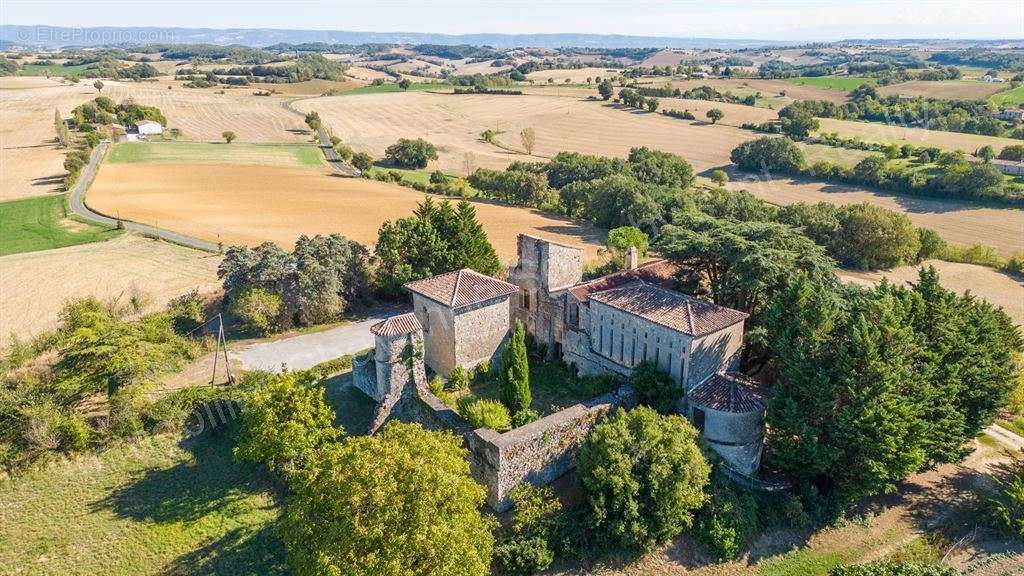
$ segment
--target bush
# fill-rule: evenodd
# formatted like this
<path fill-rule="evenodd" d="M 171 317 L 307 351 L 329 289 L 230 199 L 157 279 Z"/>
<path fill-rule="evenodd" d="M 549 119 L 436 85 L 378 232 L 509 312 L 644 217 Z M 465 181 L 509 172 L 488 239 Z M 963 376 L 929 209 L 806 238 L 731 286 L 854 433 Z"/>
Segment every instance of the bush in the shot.
<path fill-rule="evenodd" d="M 181 334 L 187 334 L 200 327 L 205 319 L 205 304 L 197 289 L 169 301 L 168 309 L 173 321 L 175 331 Z"/>
<path fill-rule="evenodd" d="M 509 495 L 514 505 L 512 524 L 508 532 L 495 548 L 494 555 L 504 574 L 511 576 L 527 576 L 543 570 L 550 566 L 554 558 L 553 548 L 551 544 L 556 519 L 561 506 L 550 487 L 538 487 L 524 483 L 513 488 Z"/>
<path fill-rule="evenodd" d="M 491 378 L 491 365 L 490 361 L 486 360 L 476 366 L 474 375 L 474 379 L 478 382 L 484 382 Z"/>
<path fill-rule="evenodd" d="M 269 374 L 257 373 L 249 378 L 251 388 L 243 395 L 242 426 L 241 433 L 234 451 L 235 458 L 263 464 L 272 470 L 289 475 L 302 467 L 313 452 L 320 448 L 335 444 L 344 431 L 334 427 L 335 413 L 325 399 L 323 387 L 313 384 L 308 377 L 298 373 Z"/>
<path fill-rule="evenodd" d="M 996 494 L 984 501 L 982 508 L 982 517 L 985 523 L 1004 534 L 1024 541 L 1024 457 L 1017 457 L 1007 465 L 1006 469 L 997 479 Z"/>
<path fill-rule="evenodd" d="M 729 180 L 729 176 L 725 171 L 720 169 L 716 169 L 711 173 L 710 177 L 713 182 L 719 186 L 724 186 Z"/>
<path fill-rule="evenodd" d="M 682 394 L 682 388 L 673 382 L 669 375 L 659 370 L 655 364 L 648 360 L 639 364 L 634 368 L 631 379 L 632 384 L 636 390 L 640 404 L 653 408 L 662 414 L 673 414 L 677 412 L 678 402 Z"/>
<path fill-rule="evenodd" d="M 388 147 L 385 152 L 385 157 L 397 166 L 407 168 L 425 168 L 430 160 L 436 160 L 438 157 L 436 149 L 432 144 L 422 139 L 418 139 L 412 140 L 403 138 L 394 144 Z"/>
<path fill-rule="evenodd" d="M 535 410 L 531 409 L 526 409 L 515 413 L 512 419 L 512 427 L 517 428 L 538 420 L 540 417 L 539 413 Z"/>
<path fill-rule="evenodd" d="M 119 387 L 116 392 L 109 396 L 109 405 L 108 428 L 111 434 L 118 437 L 136 437 L 144 431 L 142 416 L 145 405 L 140 384 L 132 384 Z"/>
<path fill-rule="evenodd" d="M 916 262 L 920 262 L 932 258 L 942 258 L 945 253 L 947 246 L 946 242 L 934 230 L 927 228 L 919 228 L 918 232 L 920 247 L 917 255 Z"/>
<path fill-rule="evenodd" d="M 230 310 L 232 314 L 239 318 L 248 328 L 260 335 L 265 335 L 276 331 L 279 327 L 278 321 L 282 305 L 282 297 L 263 288 L 252 287 L 244 290 L 231 302 Z"/>
<path fill-rule="evenodd" d="M 757 527 L 757 502 L 749 492 L 732 484 L 718 466 L 713 474 L 707 504 L 695 515 L 694 530 L 694 537 L 706 546 L 709 552 L 719 561 L 736 559 L 742 547 Z"/>
<path fill-rule="evenodd" d="M 459 399 L 458 406 L 459 413 L 476 428 L 487 428 L 499 432 L 508 431 L 512 425 L 511 418 L 507 409 L 504 405 L 496 401 L 476 398 L 472 396 L 468 396 Z"/>
<path fill-rule="evenodd" d="M 880 560 L 865 564 L 842 566 L 833 569 L 829 572 L 829 576 L 960 576 L 960 572 L 952 567 L 935 565 L 928 565 L 912 563 L 901 563 L 884 560 Z"/>
<path fill-rule="evenodd" d="M 694 511 L 700 508 L 705 500 L 704 488 L 708 482 L 710 467 L 697 445 L 698 434 L 692 425 L 680 416 L 662 416 L 646 406 L 627 411 L 620 408 L 609 418 L 594 427 L 581 447 L 578 458 L 577 475 L 589 508 L 591 525 L 597 534 L 626 549 L 644 552 L 676 536 L 692 525 Z"/>
<path fill-rule="evenodd" d="M 468 371 L 461 366 L 456 366 L 450 373 L 448 379 L 448 388 L 456 391 L 465 389 L 469 386 L 470 377 Z"/>
<path fill-rule="evenodd" d="M 373 166 L 373 158 L 368 154 L 364 152 L 357 152 L 352 155 L 351 160 L 352 165 L 357 169 L 363 171 L 367 170 Z"/>

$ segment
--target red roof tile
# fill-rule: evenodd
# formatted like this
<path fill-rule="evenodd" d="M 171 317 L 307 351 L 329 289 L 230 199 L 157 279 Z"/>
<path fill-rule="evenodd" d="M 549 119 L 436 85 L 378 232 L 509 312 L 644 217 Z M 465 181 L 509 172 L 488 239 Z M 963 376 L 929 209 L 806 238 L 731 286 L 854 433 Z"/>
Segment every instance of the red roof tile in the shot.
<path fill-rule="evenodd" d="M 575 286 L 568 291 L 580 301 L 585 300 L 588 295 L 595 292 L 606 290 L 623 285 L 631 281 L 640 279 L 669 288 L 675 284 L 677 275 L 682 267 L 668 260 L 655 260 L 630 271 L 622 271 L 610 274 Z"/>
<path fill-rule="evenodd" d="M 432 277 L 407 283 L 404 288 L 450 307 L 455 308 L 462 307 L 509 295 L 518 292 L 518 287 L 514 285 L 479 273 L 469 269 L 463 269 Z"/>
<path fill-rule="evenodd" d="M 413 312 L 400 315 L 392 316 L 370 327 L 370 332 L 376 335 L 387 337 L 402 335 L 422 330 L 422 326 Z"/>
<path fill-rule="evenodd" d="M 619 287 L 589 294 L 590 299 L 627 312 L 691 336 L 703 336 L 731 326 L 745 319 L 748 315 L 742 312 L 700 300 L 696 298 L 640 280 L 635 280 Z"/>
<path fill-rule="evenodd" d="M 758 383 L 740 372 L 725 372 L 716 374 L 692 390 L 688 395 L 688 401 L 695 405 L 723 412 L 744 413 L 761 411 L 766 408 L 764 392 Z"/>

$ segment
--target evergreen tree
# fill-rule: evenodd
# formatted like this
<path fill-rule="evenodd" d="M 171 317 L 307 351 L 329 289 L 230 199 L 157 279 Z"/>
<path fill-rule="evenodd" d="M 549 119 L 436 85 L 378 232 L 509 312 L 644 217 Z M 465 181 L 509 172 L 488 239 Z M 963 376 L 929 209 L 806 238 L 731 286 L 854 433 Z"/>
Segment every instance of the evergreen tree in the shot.
<path fill-rule="evenodd" d="M 531 404 L 531 395 L 529 383 L 529 369 L 525 338 L 525 330 L 522 323 L 517 320 L 502 356 L 499 378 L 502 402 L 512 414 L 529 409 Z"/>
<path fill-rule="evenodd" d="M 457 206 L 455 232 L 453 240 L 456 263 L 456 268 L 470 268 L 484 274 L 493 275 L 499 271 L 501 263 L 482 226 L 477 219 L 475 209 L 470 202 L 463 200 Z"/>

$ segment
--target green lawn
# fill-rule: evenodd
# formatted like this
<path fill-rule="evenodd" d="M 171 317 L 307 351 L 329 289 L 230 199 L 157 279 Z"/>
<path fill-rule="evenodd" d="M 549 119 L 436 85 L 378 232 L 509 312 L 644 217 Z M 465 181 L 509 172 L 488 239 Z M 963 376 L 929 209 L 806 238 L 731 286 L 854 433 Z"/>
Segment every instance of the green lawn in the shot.
<path fill-rule="evenodd" d="M 819 77 L 800 77 L 786 78 L 785 81 L 792 84 L 803 85 L 833 90 L 851 91 L 863 84 L 875 85 L 877 82 L 876 78 L 867 77 L 834 76 L 823 76 Z"/>
<path fill-rule="evenodd" d="M 87 71 L 94 63 L 69 66 L 65 66 L 61 64 L 42 65 L 32 64 L 27 64 L 22 67 L 21 75 L 28 76 L 43 76 L 48 74 L 51 76 L 85 76 Z"/>
<path fill-rule="evenodd" d="M 453 87 L 449 84 L 438 82 L 413 82 L 407 90 L 402 90 L 397 83 L 391 82 L 378 85 L 368 85 L 346 91 L 340 94 L 346 96 L 351 95 L 384 93 L 436 89 L 449 90 Z"/>
<path fill-rule="evenodd" d="M 812 144 L 798 143 L 797 145 L 803 152 L 807 162 L 809 165 L 820 161 L 827 161 L 837 165 L 849 168 L 854 166 L 866 157 L 874 155 L 880 155 L 880 153 L 863 150 L 859 150 L 833 147 L 821 144 Z"/>
<path fill-rule="evenodd" d="M 284 549 L 274 530 L 280 512 L 274 487 L 259 467 L 234 463 L 229 433 L 181 444 L 167 436 L 146 438 L 132 444 L 34 469 L 0 483 L 0 574 L 67 575 L 149 575 L 164 574 L 219 575 L 261 575 L 284 574 Z"/>
<path fill-rule="evenodd" d="M 161 142 L 126 142 L 113 145 L 104 161 L 115 164 L 124 163 L 202 163 L 312 167 L 324 167 L 323 153 L 317 146 L 310 144 L 279 144 L 231 143 Z"/>
<path fill-rule="evenodd" d="M 1012 417 L 1008 419 L 997 419 L 996 424 L 1019 435 L 1024 436 L 1024 417 Z"/>
<path fill-rule="evenodd" d="M 1016 106 L 1024 104 L 1024 84 L 1015 88 L 998 92 L 990 97 L 990 102 L 997 106 Z"/>
<path fill-rule="evenodd" d="M 0 202 L 0 256 L 5 255 L 51 249 L 105 240 L 119 234 L 118 230 L 85 223 L 68 217 L 67 194 L 45 196 Z"/>

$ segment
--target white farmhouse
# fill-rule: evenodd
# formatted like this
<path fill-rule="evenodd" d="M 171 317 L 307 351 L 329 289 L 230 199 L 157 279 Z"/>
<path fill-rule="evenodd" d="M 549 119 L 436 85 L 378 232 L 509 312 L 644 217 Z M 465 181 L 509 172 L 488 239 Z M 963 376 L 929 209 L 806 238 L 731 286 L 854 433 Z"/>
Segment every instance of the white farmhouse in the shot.
<path fill-rule="evenodd" d="M 150 120 L 142 120 L 135 123 L 139 136 L 152 135 L 160 135 L 163 131 L 162 125 L 158 122 Z"/>

